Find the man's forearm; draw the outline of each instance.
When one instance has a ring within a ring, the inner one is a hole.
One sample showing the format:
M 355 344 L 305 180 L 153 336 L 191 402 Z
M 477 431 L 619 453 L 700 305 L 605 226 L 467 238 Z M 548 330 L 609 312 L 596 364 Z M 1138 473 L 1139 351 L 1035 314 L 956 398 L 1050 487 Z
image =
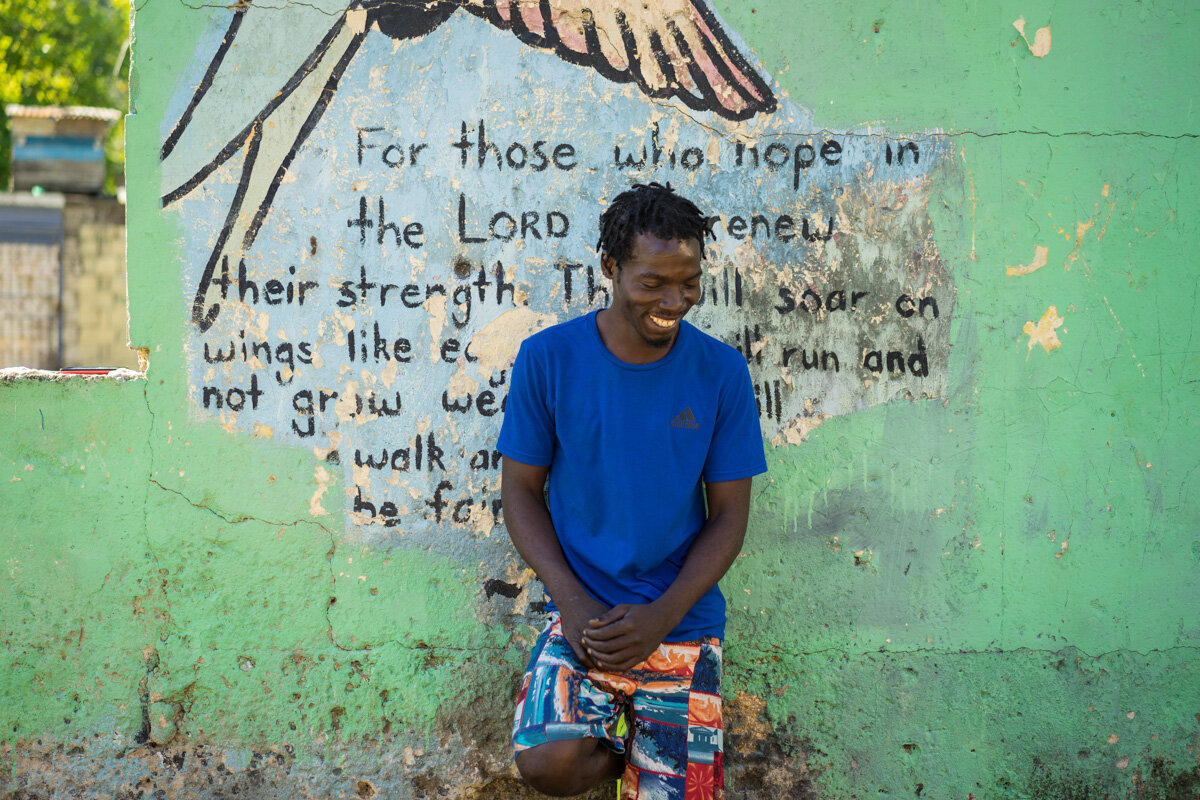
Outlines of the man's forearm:
M 513 543 L 521 556 L 537 575 L 557 604 L 569 603 L 581 594 L 587 594 L 567 562 L 553 526 L 548 510 L 540 493 L 535 496 L 522 488 L 502 491 L 502 500 L 506 527 Z
M 670 586 L 653 604 L 668 618 L 673 629 L 681 621 L 702 596 L 720 581 L 739 554 L 745 537 L 746 523 L 744 519 L 738 519 L 736 514 L 727 513 L 709 520 L 697 535 L 680 571 Z
M 524 464 L 505 457 L 502 467 L 502 501 L 506 525 L 513 543 L 522 557 L 537 574 L 562 616 L 564 634 L 582 662 L 592 665 L 582 643 L 582 629 L 593 619 L 608 609 L 589 594 L 567 562 L 545 501 L 544 490 L 549 468 Z
M 749 478 L 740 480 L 707 485 L 709 517 L 694 541 L 675 580 L 659 598 L 648 604 L 620 604 L 591 623 L 583 636 L 583 645 L 600 666 L 618 671 L 631 668 L 649 656 L 678 625 L 704 594 L 716 585 L 740 552 L 747 524 L 751 483 Z

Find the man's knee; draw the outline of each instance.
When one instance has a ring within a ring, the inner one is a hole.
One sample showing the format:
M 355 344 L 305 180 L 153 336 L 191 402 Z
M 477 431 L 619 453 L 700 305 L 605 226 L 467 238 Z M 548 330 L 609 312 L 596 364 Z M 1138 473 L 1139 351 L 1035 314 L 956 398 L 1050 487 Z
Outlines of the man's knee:
M 619 776 L 622 758 L 599 743 L 597 738 L 551 741 L 516 753 L 516 765 L 524 780 L 537 790 L 549 795 L 562 797 L 580 794 L 606 778 Z

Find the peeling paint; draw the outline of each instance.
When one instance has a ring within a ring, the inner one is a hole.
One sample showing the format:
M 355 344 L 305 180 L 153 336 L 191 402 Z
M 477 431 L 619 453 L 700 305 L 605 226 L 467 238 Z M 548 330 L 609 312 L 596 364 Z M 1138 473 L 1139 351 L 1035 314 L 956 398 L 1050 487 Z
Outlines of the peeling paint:
M 500 370 L 510 367 L 523 340 L 537 331 L 555 324 L 558 320 L 555 315 L 538 313 L 528 308 L 516 308 L 502 313 L 475 335 L 473 353 L 478 360 L 478 368 L 481 375 L 489 377 Z
M 1030 337 L 1028 343 L 1028 350 L 1031 351 L 1035 345 L 1041 345 L 1045 352 L 1049 352 L 1060 347 L 1061 343 L 1057 335 L 1057 329 L 1064 324 L 1063 318 L 1059 317 L 1056 306 L 1049 306 L 1036 325 L 1031 321 L 1027 321 L 1023 327 L 1023 332 Z
M 1033 260 L 1027 265 L 1009 266 L 1006 267 L 1006 275 L 1010 277 L 1027 275 L 1045 266 L 1048 258 L 1049 248 L 1038 244 L 1035 248 L 1035 252 Z
M 794 417 L 780 433 L 771 440 L 772 445 L 778 447 L 784 444 L 797 445 L 802 444 L 811 434 L 817 428 L 831 417 L 831 415 L 819 415 L 814 417 Z
M 1043 58 L 1049 53 L 1051 46 L 1051 29 L 1049 25 L 1038 29 L 1035 34 L 1034 42 L 1030 43 L 1026 35 L 1026 22 L 1022 16 L 1012 23 L 1024 41 L 1030 52 L 1034 57 Z
M 1092 216 L 1088 220 L 1075 223 L 1075 244 L 1072 250 L 1063 261 L 1064 270 L 1069 270 L 1071 266 L 1080 258 L 1084 237 L 1094 229 L 1101 214 L 1101 205 L 1098 201 L 1094 206 L 1095 210 Z M 1096 242 L 1102 242 L 1117 206 L 1115 202 L 1109 202 L 1107 211 L 1106 218 L 1094 237 Z M 1101 191 L 1101 197 L 1106 200 L 1110 194 L 1110 186 L 1106 182 Z
M 317 466 L 314 470 L 314 479 L 316 487 L 310 498 L 308 510 L 311 516 L 317 517 L 326 515 L 330 513 L 320 504 L 320 499 L 327 491 L 329 482 L 331 477 L 326 469 L 322 466 Z

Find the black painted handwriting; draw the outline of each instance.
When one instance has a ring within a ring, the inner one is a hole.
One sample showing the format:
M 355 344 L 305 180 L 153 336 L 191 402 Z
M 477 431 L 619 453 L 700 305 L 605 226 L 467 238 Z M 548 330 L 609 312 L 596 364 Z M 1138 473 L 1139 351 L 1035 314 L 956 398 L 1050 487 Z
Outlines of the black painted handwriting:
M 210 279 L 211 285 L 219 287 L 221 299 L 228 299 L 231 295 L 244 304 L 253 305 L 263 304 L 270 305 L 293 305 L 302 306 L 316 294 L 319 284 L 311 280 L 270 279 L 260 283 L 248 277 L 245 259 L 239 259 L 236 277 L 231 277 L 228 260 L 228 256 L 222 256 L 220 275 Z M 296 276 L 296 266 L 288 266 L 288 276 Z
M 490 240 L 511 241 L 515 238 L 526 239 L 564 239 L 571 228 L 569 217 L 563 212 L 556 210 L 543 211 L 533 210 L 514 211 L 502 210 L 492 213 L 486 225 L 482 220 L 488 218 L 487 211 L 478 216 L 468 206 L 465 194 L 460 193 L 458 204 L 458 238 L 460 243 L 482 243 Z
M 517 141 L 502 145 L 487 139 L 485 120 L 480 119 L 473 130 L 466 121 L 461 121 L 461 136 L 450 145 L 460 151 L 460 166 L 465 167 L 472 163 L 479 169 L 494 163 L 497 170 L 509 169 L 518 171 L 527 169 L 534 172 L 541 172 L 552 166 L 559 171 L 569 171 L 577 166 L 576 148 L 570 143 L 561 142 L 552 146 L 545 140 L 537 140 L 530 144 Z
M 812 167 L 837 167 L 841 162 L 843 147 L 837 139 L 827 139 L 818 147 L 810 141 L 801 142 L 793 146 L 779 142 L 774 142 L 768 145 L 760 152 L 758 146 L 748 146 L 739 142 L 735 147 L 735 167 L 750 171 L 764 169 L 770 172 L 776 172 L 790 168 L 793 178 L 793 190 L 800 190 L 802 176 Z

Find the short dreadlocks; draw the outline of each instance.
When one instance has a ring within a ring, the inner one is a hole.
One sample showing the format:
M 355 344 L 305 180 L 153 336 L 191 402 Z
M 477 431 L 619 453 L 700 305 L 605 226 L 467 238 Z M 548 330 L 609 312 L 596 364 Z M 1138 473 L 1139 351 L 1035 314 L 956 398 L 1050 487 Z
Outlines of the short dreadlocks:
M 665 186 L 655 182 L 647 184 L 633 184 L 632 188 L 617 195 L 600 217 L 600 235 L 597 245 L 597 250 L 613 259 L 618 268 L 632 253 L 634 239 L 639 235 L 647 233 L 664 240 L 697 240 L 701 246 L 701 259 L 706 237 L 713 237 L 712 224 L 693 202 L 675 193 L 668 182 Z

